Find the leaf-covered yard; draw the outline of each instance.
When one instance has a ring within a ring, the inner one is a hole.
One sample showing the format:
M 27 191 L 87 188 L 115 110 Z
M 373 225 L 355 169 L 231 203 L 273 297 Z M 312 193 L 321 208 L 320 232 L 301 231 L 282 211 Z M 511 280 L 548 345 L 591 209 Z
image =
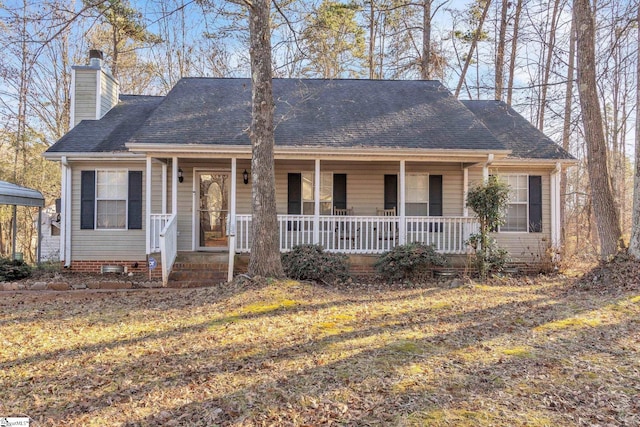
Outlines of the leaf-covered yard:
M 30 416 L 32 426 L 134 426 L 377 425 L 560 426 L 589 425 L 640 425 L 640 291 L 637 284 L 614 292 L 603 292 L 598 286 L 587 289 L 563 278 L 534 279 L 519 278 L 451 288 L 435 284 L 412 288 L 355 286 L 334 288 L 290 281 L 255 284 L 229 284 L 218 288 L 3 294 L 0 304 L 0 416 Z

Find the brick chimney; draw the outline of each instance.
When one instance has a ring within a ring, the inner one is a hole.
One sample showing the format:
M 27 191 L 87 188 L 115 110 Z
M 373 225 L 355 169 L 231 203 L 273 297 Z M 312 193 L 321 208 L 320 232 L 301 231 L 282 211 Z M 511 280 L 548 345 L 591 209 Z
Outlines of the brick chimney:
M 116 80 L 104 66 L 103 59 L 103 52 L 99 50 L 90 50 L 89 55 L 89 65 L 77 65 L 72 67 L 71 110 L 71 127 L 73 127 L 83 120 L 98 120 L 104 116 L 110 109 L 118 103 L 119 89 L 119 85 Z

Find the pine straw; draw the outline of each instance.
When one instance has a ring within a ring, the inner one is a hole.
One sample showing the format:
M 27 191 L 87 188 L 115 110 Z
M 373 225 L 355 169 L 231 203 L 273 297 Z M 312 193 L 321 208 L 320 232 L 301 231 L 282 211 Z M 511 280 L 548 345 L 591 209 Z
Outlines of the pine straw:
M 33 426 L 214 426 L 426 425 L 505 426 L 640 425 L 640 291 L 626 288 L 614 295 L 582 289 L 579 293 L 565 279 L 503 279 L 486 284 L 472 283 L 453 289 L 432 284 L 412 288 L 386 287 L 345 289 L 290 281 L 239 281 L 215 288 L 56 293 L 46 300 L 31 293 L 4 294 L 0 306 L 0 416 L 30 416 Z

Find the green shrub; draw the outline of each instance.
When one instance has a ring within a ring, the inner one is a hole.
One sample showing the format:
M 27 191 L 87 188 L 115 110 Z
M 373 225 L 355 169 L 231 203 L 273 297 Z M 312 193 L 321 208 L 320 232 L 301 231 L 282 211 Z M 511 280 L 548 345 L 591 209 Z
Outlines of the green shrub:
M 349 270 L 348 259 L 346 255 L 325 252 L 321 245 L 302 245 L 294 247 L 291 251 L 282 254 L 282 262 L 285 273 L 287 277 L 298 280 L 310 280 L 331 283 L 337 280 L 342 281 L 346 281 L 349 277 Z
M 485 280 L 490 271 L 502 266 L 506 262 L 507 252 L 498 247 L 494 239 L 490 238 L 489 233 L 493 230 L 497 230 L 500 225 L 504 224 L 506 208 L 509 200 L 510 188 L 508 184 L 500 180 L 495 176 L 490 176 L 487 182 L 476 186 L 468 191 L 466 203 L 468 207 L 472 208 L 480 226 L 479 233 L 471 236 L 467 242 L 474 250 L 474 263 L 482 280 Z
M 416 278 L 419 275 L 434 267 L 443 266 L 447 265 L 447 261 L 445 257 L 436 251 L 433 246 L 415 242 L 398 246 L 382 255 L 375 263 L 375 267 L 379 274 L 388 281 L 409 280 Z
M 0 281 L 13 281 L 22 279 L 31 276 L 31 267 L 23 261 L 19 260 L 13 260 L 6 258 L 0 258 Z
M 494 238 L 487 236 L 485 249 L 481 246 L 482 236 L 479 234 L 472 234 L 466 242 L 475 251 L 471 256 L 472 263 L 482 278 L 486 278 L 489 273 L 493 273 L 500 272 L 510 260 L 508 251 L 498 246 Z

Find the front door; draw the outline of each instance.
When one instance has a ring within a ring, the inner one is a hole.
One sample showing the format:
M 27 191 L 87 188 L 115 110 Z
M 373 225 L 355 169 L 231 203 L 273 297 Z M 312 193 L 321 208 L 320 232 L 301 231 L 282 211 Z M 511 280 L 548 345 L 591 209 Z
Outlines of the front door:
M 198 207 L 196 224 L 198 224 L 198 249 L 228 248 L 227 227 L 227 222 L 229 203 L 230 174 L 226 172 L 212 172 L 202 171 L 197 173 L 198 195 Z

